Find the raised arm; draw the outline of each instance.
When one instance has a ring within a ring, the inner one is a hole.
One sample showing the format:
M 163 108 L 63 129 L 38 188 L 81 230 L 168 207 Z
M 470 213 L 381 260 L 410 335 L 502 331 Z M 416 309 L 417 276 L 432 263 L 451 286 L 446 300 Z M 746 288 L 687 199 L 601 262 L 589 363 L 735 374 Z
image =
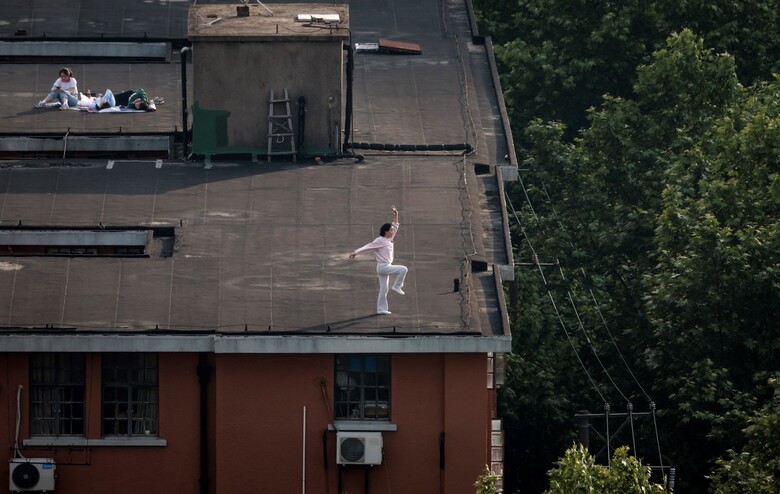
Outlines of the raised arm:
M 399 223 L 399 214 L 397 209 L 395 205 L 391 205 L 391 209 L 393 212 L 393 223 Z

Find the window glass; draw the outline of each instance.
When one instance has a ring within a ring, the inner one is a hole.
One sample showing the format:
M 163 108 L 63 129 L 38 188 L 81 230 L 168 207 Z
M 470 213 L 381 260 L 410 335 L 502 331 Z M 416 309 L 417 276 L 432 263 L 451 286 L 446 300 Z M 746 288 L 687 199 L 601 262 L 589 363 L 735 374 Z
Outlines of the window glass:
M 152 353 L 105 353 L 103 357 L 102 373 L 103 381 L 102 410 L 102 428 L 104 436 L 131 436 L 158 435 L 159 411 L 158 369 L 157 355 Z
M 30 436 L 83 436 L 85 424 L 85 357 L 83 353 L 31 353 L 30 358 Z
M 351 354 L 349 355 L 337 355 L 335 369 L 335 418 L 345 420 L 390 420 L 390 355 L 369 355 Z

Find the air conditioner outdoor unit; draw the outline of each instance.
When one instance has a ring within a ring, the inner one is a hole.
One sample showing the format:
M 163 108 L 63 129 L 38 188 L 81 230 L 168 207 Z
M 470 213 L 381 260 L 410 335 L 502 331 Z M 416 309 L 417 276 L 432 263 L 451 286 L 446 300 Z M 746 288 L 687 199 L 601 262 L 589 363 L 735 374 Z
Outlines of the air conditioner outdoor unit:
M 43 491 L 53 491 L 55 484 L 55 474 L 56 466 L 53 458 L 17 458 L 9 460 L 9 491 L 14 492 Z
M 356 465 L 377 465 L 381 464 L 382 460 L 383 438 L 381 432 L 337 432 L 337 463 L 343 465 L 353 464 Z

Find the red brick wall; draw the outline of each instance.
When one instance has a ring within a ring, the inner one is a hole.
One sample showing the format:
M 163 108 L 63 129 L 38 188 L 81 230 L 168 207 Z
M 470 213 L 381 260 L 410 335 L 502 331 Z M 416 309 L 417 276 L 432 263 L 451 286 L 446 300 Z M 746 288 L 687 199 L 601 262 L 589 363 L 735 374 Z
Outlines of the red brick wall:
M 54 457 L 56 464 L 57 478 L 55 488 L 56 493 L 109 492 L 116 494 L 197 492 L 199 475 L 198 451 L 199 435 L 199 408 L 196 370 L 197 354 L 159 354 L 160 381 L 160 437 L 169 441 L 166 447 L 118 447 L 114 446 L 26 448 L 22 451 L 25 457 Z M 13 456 L 13 441 L 15 421 L 16 389 L 19 384 L 23 384 L 21 429 L 19 443 L 29 437 L 28 390 L 28 360 L 26 354 L 0 354 L 0 375 L 5 374 L 0 390 L 0 401 L 3 405 L 0 419 L 10 433 L 1 435 L 0 445 L 10 460 Z M 99 439 L 101 435 L 100 410 L 101 383 L 100 378 L 100 354 L 87 354 L 87 384 L 86 388 L 88 407 L 86 438 Z M 0 485 L 8 485 L 8 469 L 4 461 L 0 473 Z M 8 367 L 2 364 L 2 358 L 7 361 Z
M 360 493 L 365 491 L 366 473 L 370 493 L 409 492 L 473 494 L 473 484 L 488 460 L 489 399 L 486 387 L 486 356 L 470 354 L 425 355 L 408 354 L 392 356 L 392 403 L 391 422 L 397 425 L 398 431 L 383 433 L 385 462 L 368 470 L 361 466 L 338 467 L 335 462 L 335 431 L 327 434 L 327 470 L 324 465 L 322 435 L 331 422 L 319 382 L 325 379 L 329 406 L 333 407 L 333 355 L 291 355 L 285 356 L 217 355 L 217 468 L 216 491 L 222 494 L 246 492 L 302 493 L 302 427 L 303 406 L 307 408 L 306 492 L 336 493 L 341 474 L 342 493 Z M 445 432 L 445 469 L 440 469 L 440 435 Z
M 302 450 L 303 406 L 307 410 L 306 493 L 336 493 L 340 484 L 344 494 L 365 493 L 366 475 L 370 494 L 409 493 L 473 494 L 473 483 L 489 459 L 489 429 L 492 392 L 486 389 L 486 356 L 478 354 L 417 354 L 393 355 L 392 362 L 391 420 L 398 430 L 383 433 L 385 455 L 383 464 L 367 470 L 361 466 L 338 467 L 335 454 L 336 432 L 327 431 L 327 455 L 324 459 L 322 436 L 332 422 L 334 366 L 334 355 L 209 355 L 215 367 L 209 387 L 209 461 L 210 491 L 215 494 L 242 494 L 247 492 L 302 493 Z M 200 423 L 197 354 L 160 354 L 160 437 L 169 441 L 165 447 L 113 447 L 24 449 L 25 457 L 54 457 L 57 463 L 56 493 L 65 494 L 88 492 L 184 494 L 199 492 Z M 18 383 L 24 386 L 20 441 L 28 437 L 27 390 L 27 354 L 0 354 L 0 450 L 6 453 L 0 460 L 11 459 L 15 420 L 15 396 Z M 87 438 L 100 439 L 100 354 L 89 354 L 87 359 L 89 412 Z M 445 468 L 440 469 L 440 434 L 444 432 Z M 8 485 L 8 468 L 2 464 L 0 486 Z M 321 382 L 326 382 L 327 402 L 323 395 Z

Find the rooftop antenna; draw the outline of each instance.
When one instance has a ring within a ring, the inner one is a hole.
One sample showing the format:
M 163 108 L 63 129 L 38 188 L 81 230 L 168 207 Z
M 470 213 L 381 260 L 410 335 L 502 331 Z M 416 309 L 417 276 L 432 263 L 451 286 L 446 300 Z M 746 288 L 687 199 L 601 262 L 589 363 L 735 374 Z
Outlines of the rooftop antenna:
M 265 5 L 259 0 L 255 0 L 257 3 L 259 5 L 265 9 L 268 12 L 269 16 L 273 16 L 273 12 Z M 242 4 L 246 5 L 248 4 L 250 0 L 241 0 Z

